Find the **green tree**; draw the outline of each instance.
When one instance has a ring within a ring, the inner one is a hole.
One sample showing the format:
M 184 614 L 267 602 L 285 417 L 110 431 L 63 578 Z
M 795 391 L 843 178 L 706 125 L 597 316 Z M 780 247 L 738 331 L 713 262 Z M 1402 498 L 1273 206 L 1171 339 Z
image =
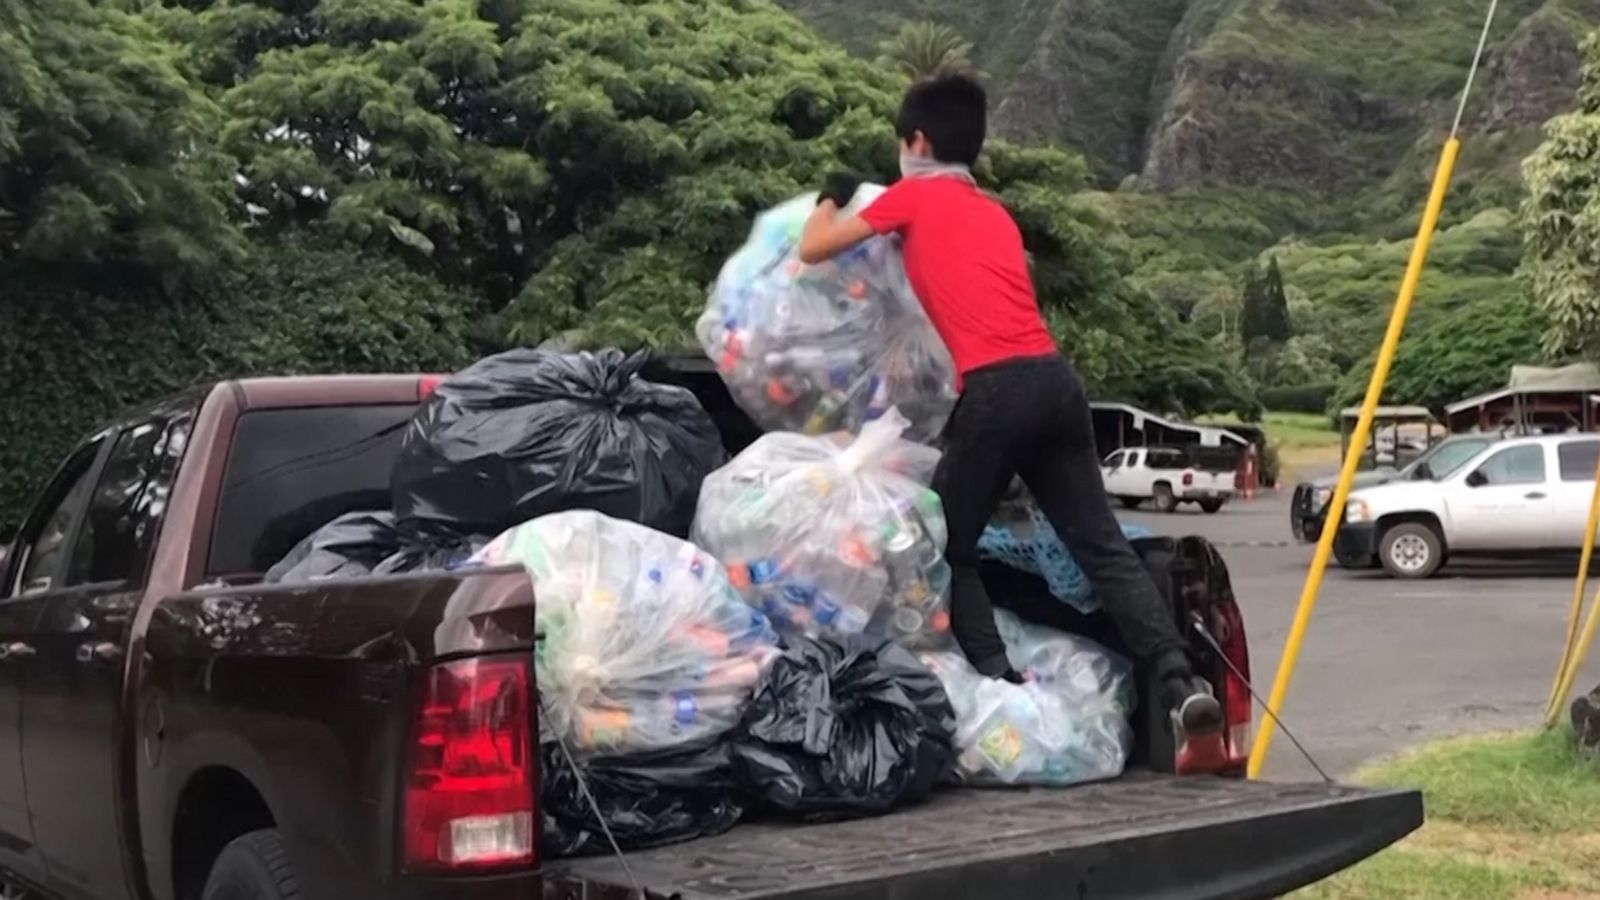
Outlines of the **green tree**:
M 1502 386 L 1512 366 L 1540 360 L 1540 342 L 1549 320 L 1533 299 L 1510 282 L 1507 295 L 1476 300 L 1458 310 L 1419 318 L 1406 332 L 1383 395 L 1385 403 L 1419 404 L 1438 409 L 1456 400 Z M 1341 382 L 1333 400 L 1337 406 L 1355 405 L 1364 397 L 1375 362 L 1376 351 L 1350 369 Z
M 0 257 L 78 262 L 130 261 L 176 273 L 207 268 L 238 255 L 240 238 L 228 219 L 232 164 L 214 150 L 215 108 L 177 68 L 178 51 L 143 14 L 92 0 L 3 0 L 0 4 Z
M 1595 249 L 1600 246 L 1600 33 L 1586 41 L 1577 110 L 1554 119 L 1546 126 L 1544 142 L 1523 166 L 1528 193 L 1524 208 L 1525 270 L 1531 277 L 1532 294 L 1549 318 L 1544 347 L 1553 354 L 1576 352 L 1592 359 L 1600 356 L 1600 258 Z
M 954 27 L 930 21 L 907 22 L 891 37 L 879 44 L 879 62 L 913 81 L 941 72 L 975 70 L 970 56 L 974 47 Z
M 1288 302 L 1281 273 L 1276 258 L 1271 258 L 1265 270 L 1253 266 L 1247 274 L 1242 293 L 1241 336 L 1247 345 L 1259 338 L 1279 345 L 1291 336 Z
M 492 300 L 492 327 L 511 342 L 537 343 L 554 334 L 582 343 L 687 347 L 709 283 L 762 209 L 814 187 L 827 172 L 843 168 L 886 181 L 895 170 L 896 150 L 891 124 L 902 83 L 893 73 L 846 55 L 764 0 L 299 0 L 214 0 L 198 11 L 168 7 L 162 24 L 187 45 L 186 69 L 212 86 L 227 114 L 226 147 L 242 162 L 241 194 L 259 233 L 325 231 L 395 255 Z M 1129 262 L 1109 249 L 1104 224 L 1072 200 L 1087 184 L 1086 164 L 1076 154 L 995 143 L 977 174 L 1014 212 L 1030 249 L 1041 300 L 1102 384 L 1159 393 L 1139 381 L 1140 364 L 1172 365 L 1173 405 L 1250 404 L 1249 392 L 1174 315 L 1125 283 Z

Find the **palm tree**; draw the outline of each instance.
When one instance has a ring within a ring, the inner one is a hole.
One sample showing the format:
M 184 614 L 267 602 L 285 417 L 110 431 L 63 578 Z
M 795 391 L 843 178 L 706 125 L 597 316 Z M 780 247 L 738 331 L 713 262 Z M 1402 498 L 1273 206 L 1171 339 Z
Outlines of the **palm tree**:
M 973 72 L 975 68 L 970 58 L 972 46 L 956 29 L 939 23 L 926 21 L 905 23 L 894 36 L 880 44 L 880 63 L 888 66 L 915 80 L 942 72 L 953 71 Z

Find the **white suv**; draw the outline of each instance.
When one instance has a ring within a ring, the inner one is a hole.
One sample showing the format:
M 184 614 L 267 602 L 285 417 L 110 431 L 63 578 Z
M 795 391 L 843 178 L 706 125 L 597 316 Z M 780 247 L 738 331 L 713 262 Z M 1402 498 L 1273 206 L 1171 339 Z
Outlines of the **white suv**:
M 1583 544 L 1600 445 L 1600 435 L 1571 434 L 1514 438 L 1494 443 L 1447 475 L 1434 479 L 1397 481 L 1353 491 L 1335 544 L 1340 558 L 1354 561 L 1375 559 L 1395 578 L 1428 578 L 1453 554 L 1513 555 L 1580 550 Z

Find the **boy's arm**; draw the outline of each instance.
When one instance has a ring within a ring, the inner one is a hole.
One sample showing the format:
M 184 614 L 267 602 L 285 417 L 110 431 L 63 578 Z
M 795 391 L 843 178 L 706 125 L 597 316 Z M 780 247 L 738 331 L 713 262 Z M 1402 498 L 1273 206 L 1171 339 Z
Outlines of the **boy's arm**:
M 875 232 L 872 226 L 865 220 L 857 216 L 844 216 L 840 214 L 840 207 L 833 198 L 822 199 L 805 224 L 798 252 L 801 262 L 810 265 L 828 260 L 872 236 Z

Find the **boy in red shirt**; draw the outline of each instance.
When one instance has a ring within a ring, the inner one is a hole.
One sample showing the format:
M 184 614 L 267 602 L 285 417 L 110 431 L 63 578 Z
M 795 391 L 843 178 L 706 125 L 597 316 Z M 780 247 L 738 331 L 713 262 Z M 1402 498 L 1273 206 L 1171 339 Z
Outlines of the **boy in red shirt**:
M 949 529 L 948 559 L 952 569 L 952 628 L 965 655 L 983 675 L 1020 682 L 1008 659 L 978 567 L 977 541 L 1014 476 L 1020 476 L 1092 582 L 1128 645 L 1158 675 L 1161 701 L 1197 751 L 1197 736 L 1218 749 L 1223 714 L 1208 685 L 1195 675 L 1171 613 L 1115 519 L 1102 481 L 1089 404 L 1079 374 L 1058 349 L 1039 312 L 1019 228 L 1002 205 L 979 189 L 971 173 L 986 137 L 986 94 L 973 78 L 949 73 L 915 84 L 905 97 L 897 123 L 903 177 L 857 216 L 839 216 L 860 183 L 843 175 L 831 179 L 803 233 L 799 257 L 808 264 L 824 261 L 876 234 L 899 233 L 909 280 L 955 361 L 960 399 L 943 433 L 944 452 L 932 485 L 943 501 Z

